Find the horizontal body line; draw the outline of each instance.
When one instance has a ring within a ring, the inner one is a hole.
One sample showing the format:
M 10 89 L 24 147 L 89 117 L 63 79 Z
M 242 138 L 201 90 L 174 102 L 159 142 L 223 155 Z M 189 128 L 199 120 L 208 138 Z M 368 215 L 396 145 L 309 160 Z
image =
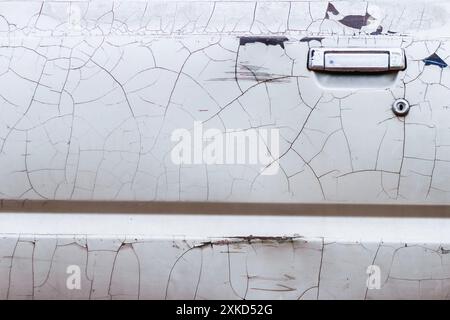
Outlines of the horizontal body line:
M 249 203 L 227 202 L 191 202 L 175 201 L 171 202 L 161 201 L 88 201 L 66 200 L 0 200 L 0 212 L 6 212 L 37 213 L 41 212 L 52 213 L 122 213 L 145 214 L 188 214 L 265 215 L 323 216 L 400 217 L 450 217 L 450 205 L 406 204 L 338 203 Z

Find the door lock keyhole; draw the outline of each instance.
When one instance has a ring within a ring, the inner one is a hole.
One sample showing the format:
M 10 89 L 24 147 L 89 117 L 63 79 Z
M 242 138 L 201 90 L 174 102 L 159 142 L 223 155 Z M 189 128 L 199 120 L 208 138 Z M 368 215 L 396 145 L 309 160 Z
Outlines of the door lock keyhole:
M 392 106 L 392 110 L 396 116 L 405 116 L 408 114 L 410 107 L 409 102 L 404 99 L 399 99 L 395 100 Z

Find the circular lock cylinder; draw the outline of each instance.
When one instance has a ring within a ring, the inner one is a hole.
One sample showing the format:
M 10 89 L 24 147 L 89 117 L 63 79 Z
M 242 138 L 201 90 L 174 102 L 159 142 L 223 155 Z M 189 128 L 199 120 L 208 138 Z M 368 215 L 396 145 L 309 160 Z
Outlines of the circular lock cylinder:
M 392 110 L 396 116 L 406 116 L 408 113 L 410 109 L 410 106 L 408 102 L 404 99 L 398 99 L 396 100 L 395 100 L 392 106 Z

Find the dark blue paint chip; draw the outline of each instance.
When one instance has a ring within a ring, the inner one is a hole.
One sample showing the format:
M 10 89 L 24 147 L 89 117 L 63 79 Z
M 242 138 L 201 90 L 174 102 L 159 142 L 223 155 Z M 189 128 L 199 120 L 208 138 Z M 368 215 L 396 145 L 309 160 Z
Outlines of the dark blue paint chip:
M 446 62 L 435 53 L 433 53 L 433 54 L 423 60 L 426 66 L 427 65 L 435 65 L 441 68 L 444 68 L 448 66 Z

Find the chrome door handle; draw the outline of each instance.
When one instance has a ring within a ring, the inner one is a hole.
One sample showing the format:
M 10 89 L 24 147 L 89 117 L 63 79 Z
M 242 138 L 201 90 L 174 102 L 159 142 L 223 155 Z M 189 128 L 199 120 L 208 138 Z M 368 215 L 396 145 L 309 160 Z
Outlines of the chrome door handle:
M 339 72 L 379 72 L 404 70 L 406 67 L 406 62 L 404 50 L 400 48 L 311 48 L 308 53 L 308 69 L 316 71 Z

